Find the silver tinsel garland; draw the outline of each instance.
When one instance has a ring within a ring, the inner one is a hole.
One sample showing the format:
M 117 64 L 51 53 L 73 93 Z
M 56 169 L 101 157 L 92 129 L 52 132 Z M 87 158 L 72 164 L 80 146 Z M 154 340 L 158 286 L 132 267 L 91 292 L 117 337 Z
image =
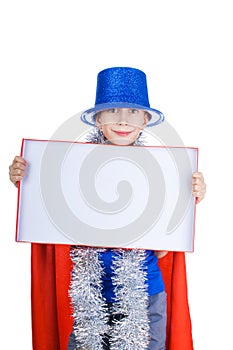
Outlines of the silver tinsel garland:
M 107 305 L 102 295 L 102 282 L 103 268 L 98 258 L 98 252 L 104 250 L 87 247 L 82 248 L 74 245 L 71 249 L 71 257 L 73 265 L 70 288 L 70 295 L 73 308 L 74 325 L 73 329 L 79 349 L 92 350 L 103 350 L 102 343 L 103 335 L 109 332 L 108 320 Z
M 118 314 L 122 314 L 126 316 L 115 323 L 111 330 L 111 350 L 141 350 L 148 349 L 149 341 L 149 319 L 147 310 L 148 304 L 148 298 L 147 287 L 145 283 L 146 277 L 146 272 L 142 268 L 145 261 L 145 251 L 133 249 L 131 250 L 123 250 L 119 251 L 119 257 L 113 260 L 113 267 L 114 275 L 112 279 L 113 281 L 116 300 L 112 307 L 112 312 Z
M 73 269 L 71 278 L 70 295 L 74 312 L 74 332 L 77 344 L 77 349 L 94 350 L 103 350 L 103 337 L 109 334 L 110 340 L 110 350 L 144 350 L 148 348 L 149 340 L 149 321 L 147 309 L 148 301 L 147 287 L 145 283 L 146 277 L 146 273 L 143 269 L 143 264 L 145 260 L 145 251 L 134 249 L 130 250 L 118 249 L 114 250 L 117 254 L 113 261 L 112 267 L 113 273 L 112 279 L 114 286 L 115 300 L 110 311 L 111 315 L 123 315 L 119 320 L 115 320 L 112 326 L 108 326 L 109 312 L 106 302 L 102 294 L 102 277 L 104 273 L 104 269 L 99 259 L 99 252 L 105 250 L 90 247 L 84 248 L 75 246 L 71 248 L 71 258 L 73 262 Z

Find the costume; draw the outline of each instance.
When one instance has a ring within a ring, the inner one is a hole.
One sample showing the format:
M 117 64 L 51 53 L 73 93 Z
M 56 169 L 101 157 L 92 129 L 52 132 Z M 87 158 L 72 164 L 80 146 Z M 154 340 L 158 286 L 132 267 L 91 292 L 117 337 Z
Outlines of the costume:
M 66 350 L 69 336 L 72 330 L 73 323 L 72 310 L 68 293 L 72 266 L 70 258 L 70 247 L 65 245 L 58 245 L 38 244 L 32 243 L 32 277 L 31 281 L 32 285 L 32 328 L 33 350 Z M 178 252 L 169 252 L 165 257 L 159 260 L 159 265 L 162 272 L 167 294 L 167 350 L 193 350 L 192 332 L 188 301 L 185 258 L 184 253 Z
M 71 248 L 71 259 L 69 246 L 48 245 L 32 244 L 32 316 L 33 350 L 67 350 L 68 338 L 71 332 L 73 324 L 72 313 L 77 324 L 77 333 L 80 338 L 95 336 L 93 343 L 97 344 L 96 349 L 100 349 L 102 336 L 107 332 L 105 319 L 106 313 L 105 304 L 102 298 L 101 281 L 102 276 L 98 256 L 98 249 L 77 247 Z M 129 330 L 138 327 L 134 334 L 138 344 L 143 344 L 141 349 L 147 349 L 147 343 L 144 344 L 148 331 L 147 298 L 145 291 L 145 278 L 144 273 L 139 267 L 145 260 L 145 251 L 134 249 L 130 250 L 119 250 L 121 256 L 113 260 L 114 268 L 114 278 L 116 301 L 113 312 L 120 314 L 127 314 L 126 321 L 115 324 L 111 339 L 114 349 L 120 349 L 121 340 L 126 338 Z M 96 113 L 108 109 L 127 108 L 144 110 L 148 117 L 147 127 L 153 126 L 162 122 L 165 118 L 160 111 L 151 108 L 149 104 L 145 74 L 137 69 L 122 67 L 115 67 L 100 72 L 97 78 L 96 106 L 84 112 L 81 117 L 82 122 L 95 126 Z M 185 258 L 183 253 L 170 253 L 159 262 L 167 294 L 167 350 L 193 350 L 190 318 L 189 314 L 185 265 Z M 99 130 L 95 130 L 88 141 L 99 143 L 108 143 Z M 91 309 L 89 313 L 92 317 L 91 322 L 85 323 L 87 318 L 85 312 L 91 304 Z M 129 274 L 135 281 L 135 287 L 128 279 Z M 90 293 L 86 293 L 87 289 L 91 287 Z M 139 138 L 137 145 L 142 144 Z M 87 346 L 90 350 L 90 341 Z M 124 292 L 129 290 L 130 294 Z M 68 291 L 70 291 L 70 301 Z M 71 260 L 73 264 L 72 270 Z

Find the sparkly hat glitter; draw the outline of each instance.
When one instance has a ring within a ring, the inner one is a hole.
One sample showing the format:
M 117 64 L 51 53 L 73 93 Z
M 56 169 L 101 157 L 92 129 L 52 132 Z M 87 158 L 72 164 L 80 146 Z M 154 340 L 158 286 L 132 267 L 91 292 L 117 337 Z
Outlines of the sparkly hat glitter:
M 88 125 L 95 126 L 95 117 L 98 112 L 108 109 L 117 108 L 131 108 L 143 110 L 149 113 L 150 117 L 149 122 L 146 126 L 154 126 L 164 121 L 164 114 L 158 110 L 150 108 L 147 86 L 146 76 L 144 72 L 135 68 L 125 67 L 114 67 L 103 70 L 98 73 L 97 79 L 96 98 L 94 107 L 83 112 L 81 116 L 81 120 Z

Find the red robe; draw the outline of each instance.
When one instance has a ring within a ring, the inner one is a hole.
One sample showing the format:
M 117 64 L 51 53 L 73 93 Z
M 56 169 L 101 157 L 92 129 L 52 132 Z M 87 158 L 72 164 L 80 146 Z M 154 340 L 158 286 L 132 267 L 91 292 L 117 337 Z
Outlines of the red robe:
M 32 328 L 33 350 L 67 350 L 68 339 L 72 330 L 73 320 L 71 316 L 72 311 L 68 294 L 70 275 L 72 267 L 69 252 L 71 247 L 66 245 L 38 244 L 32 243 L 32 276 L 31 280 L 32 286 Z M 167 313 L 167 350 L 193 350 L 192 333 L 188 302 L 186 272 L 185 257 L 184 253 L 174 253 L 170 252 L 163 258 L 158 261 L 162 272 L 166 287 L 168 300 Z

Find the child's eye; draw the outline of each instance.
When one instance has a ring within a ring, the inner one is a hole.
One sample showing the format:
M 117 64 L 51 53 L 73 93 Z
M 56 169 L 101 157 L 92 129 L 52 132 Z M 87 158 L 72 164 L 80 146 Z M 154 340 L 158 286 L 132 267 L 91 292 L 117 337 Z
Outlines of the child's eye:
M 130 113 L 133 114 L 139 113 L 138 112 L 138 110 L 136 109 L 130 109 Z
M 107 111 L 110 113 L 117 113 L 118 111 L 118 109 L 114 108 L 110 109 Z

